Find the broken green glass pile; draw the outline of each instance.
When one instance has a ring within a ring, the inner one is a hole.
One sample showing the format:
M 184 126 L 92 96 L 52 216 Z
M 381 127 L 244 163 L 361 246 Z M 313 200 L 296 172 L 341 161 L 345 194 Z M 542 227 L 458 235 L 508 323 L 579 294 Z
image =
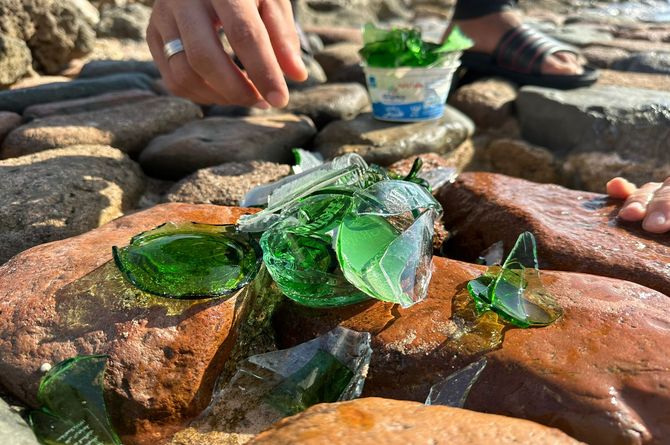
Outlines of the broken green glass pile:
M 429 183 L 419 177 L 417 168 L 403 180 L 391 179 L 386 171 L 376 166 L 369 166 L 359 155 L 349 154 L 320 165 L 310 158 L 311 168 L 273 185 L 265 186 L 259 191 L 253 189 L 245 199 L 247 203 L 268 204 L 262 212 L 242 217 L 239 223 L 240 231 L 263 232 L 260 241 L 265 264 L 274 280 L 286 296 L 301 304 L 312 307 L 332 307 L 355 303 L 371 297 L 407 307 L 425 298 L 431 273 L 433 224 L 441 212 L 441 207 L 428 191 Z M 453 171 L 446 171 L 432 179 L 442 181 L 453 178 Z
M 260 267 L 260 247 L 249 234 L 237 232 L 235 225 L 212 225 L 184 222 L 186 223 L 168 223 L 133 237 L 129 245 L 122 248 L 113 247 L 113 254 L 116 264 L 127 280 L 141 290 L 157 295 L 175 298 L 190 299 L 205 297 L 215 297 L 229 295 L 240 289 L 254 278 Z
M 121 445 L 121 441 L 113 429 L 107 413 L 103 393 L 103 380 L 107 356 L 78 356 L 62 362 L 52 368 L 41 380 L 37 398 L 41 408 L 30 412 L 29 422 L 38 440 L 45 445 L 73 445 L 78 444 Z
M 360 53 L 367 66 L 383 68 L 412 67 L 433 67 L 442 65 L 458 58 L 462 51 L 471 47 L 474 43 L 459 30 L 456 26 L 446 40 L 441 44 L 433 43 L 424 41 L 420 31 L 416 29 L 406 29 L 398 28 L 387 30 L 379 28 L 371 24 L 367 24 L 364 28 L 363 35 L 364 45 Z
M 502 266 L 492 266 L 482 276 L 469 282 L 467 286 L 470 294 L 473 298 L 479 313 L 490 310 L 495 312 L 512 325 L 523 328 L 549 325 L 562 316 L 562 309 L 542 285 L 538 266 L 536 240 L 532 233 L 524 232 L 519 237 L 512 250 Z
M 438 169 L 425 178 L 419 173 L 421 163 L 418 159 L 407 177 L 390 176 L 381 166 L 369 165 L 358 154 L 349 154 L 324 162 L 317 156 L 303 150 L 294 150 L 297 160 L 295 174 L 276 182 L 253 189 L 244 198 L 244 205 L 265 207 L 259 212 L 241 217 L 237 225 L 212 225 L 192 223 L 168 223 L 133 237 L 128 247 L 112 248 L 115 262 L 126 279 L 136 287 L 152 294 L 181 299 L 192 299 L 230 295 L 251 281 L 258 272 L 262 259 L 274 281 L 286 296 L 303 305 L 324 308 L 352 304 L 371 298 L 409 306 L 425 298 L 431 274 L 433 226 L 442 209 L 431 193 L 431 188 L 455 179 L 454 169 Z

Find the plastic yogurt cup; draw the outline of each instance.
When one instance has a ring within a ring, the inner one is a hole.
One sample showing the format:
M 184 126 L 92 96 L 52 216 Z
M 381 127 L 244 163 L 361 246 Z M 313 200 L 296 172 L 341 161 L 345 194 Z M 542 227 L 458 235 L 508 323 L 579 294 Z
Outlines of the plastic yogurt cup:
M 433 120 L 443 116 L 447 97 L 450 88 L 453 75 L 460 65 L 459 57 L 461 53 L 459 52 L 439 67 L 419 68 L 407 67 L 389 68 L 363 67 L 365 73 L 368 90 L 372 103 L 373 116 L 379 120 L 401 122 L 411 122 Z

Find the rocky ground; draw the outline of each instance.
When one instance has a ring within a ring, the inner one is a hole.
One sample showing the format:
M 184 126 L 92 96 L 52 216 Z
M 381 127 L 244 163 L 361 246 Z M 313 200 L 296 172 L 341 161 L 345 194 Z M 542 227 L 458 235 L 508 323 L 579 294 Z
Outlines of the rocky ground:
M 35 444 L 14 407 L 33 406 L 43 367 L 78 354 L 109 354 L 105 384 L 108 409 L 125 444 L 170 443 L 180 445 L 236 443 L 209 418 L 190 423 L 209 403 L 217 378 L 225 379 L 241 358 L 266 350 L 293 346 L 339 326 L 371 333 L 374 353 L 362 401 L 317 406 L 258 435 L 251 443 L 425 443 L 665 444 L 670 436 L 670 324 L 667 319 L 670 290 L 670 237 L 648 234 L 615 218 L 619 203 L 603 196 L 606 180 L 620 175 L 639 183 L 670 177 L 670 7 L 666 2 L 624 3 L 567 0 L 521 1 L 529 21 L 548 33 L 578 46 L 591 64 L 601 69 L 600 81 L 590 88 L 566 92 L 534 87 L 519 88 L 503 79 L 482 79 L 453 89 L 444 119 L 401 125 L 373 120 L 360 66 L 358 26 L 368 21 L 412 23 L 438 35 L 450 10 L 450 2 L 433 0 L 298 0 L 296 9 L 315 51 L 307 60 L 311 78 L 303 85 L 293 85 L 287 109 L 264 111 L 233 106 L 203 107 L 166 93 L 143 39 L 152 1 L 110 0 L 0 0 L 0 361 L 0 443 Z M 435 193 L 444 208 L 445 241 L 439 248 L 428 300 L 406 310 L 380 301 L 328 311 L 307 310 L 281 298 L 265 275 L 237 297 L 224 301 L 185 303 L 156 299 L 134 304 L 134 294 L 110 261 L 112 245 L 125 245 L 131 236 L 170 220 L 233 224 L 246 210 L 235 207 L 249 189 L 289 175 L 293 147 L 302 147 L 330 157 L 355 151 L 369 161 L 404 172 L 417 155 L 423 155 L 428 166 L 453 166 L 463 173 L 454 185 L 446 185 Z M 487 351 L 469 333 L 462 337 L 454 315 L 464 284 L 483 270 L 473 264 L 483 250 L 502 239 L 507 250 L 524 229 L 536 234 L 545 284 L 566 311 L 564 317 L 548 328 L 507 330 L 501 348 Z M 484 353 L 489 363 L 462 410 L 422 405 L 431 385 Z

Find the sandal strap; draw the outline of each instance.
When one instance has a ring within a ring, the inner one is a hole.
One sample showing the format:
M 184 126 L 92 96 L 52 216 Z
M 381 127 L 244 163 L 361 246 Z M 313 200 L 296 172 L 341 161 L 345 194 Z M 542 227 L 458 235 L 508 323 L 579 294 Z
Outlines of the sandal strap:
M 565 44 L 525 24 L 507 31 L 502 37 L 492 56 L 497 65 L 504 68 L 521 73 L 528 74 L 541 74 L 541 69 L 543 61 L 550 55 L 559 52 L 569 52 L 578 55 L 578 53 L 574 47 Z

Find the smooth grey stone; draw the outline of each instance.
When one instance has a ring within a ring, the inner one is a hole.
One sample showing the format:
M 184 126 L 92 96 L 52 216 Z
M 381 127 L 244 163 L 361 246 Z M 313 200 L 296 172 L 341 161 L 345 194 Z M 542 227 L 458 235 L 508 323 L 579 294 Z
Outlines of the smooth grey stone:
M 369 162 L 385 166 L 405 158 L 422 153 L 431 153 L 446 154 L 455 149 L 474 133 L 474 124 L 469 118 L 454 108 L 446 105 L 444 117 L 435 120 L 409 123 L 395 123 L 376 120 L 370 113 L 361 114 L 353 120 L 333 122 L 325 127 L 315 140 L 315 148 L 328 159 L 351 152 L 356 152 Z
M 9 405 L 0 398 L 0 439 L 3 444 L 12 445 L 39 445 L 38 441 L 31 429 L 28 425 L 18 413 L 11 409 Z
M 286 110 L 295 114 L 301 114 L 309 116 L 314 122 L 318 129 L 333 121 L 352 119 L 370 105 L 369 97 L 366 88 L 357 83 L 331 83 L 317 86 L 291 93 Z
M 15 38 L 10 36 L 6 36 L 0 33 L 0 87 L 6 87 L 11 85 L 24 76 L 31 67 L 32 57 L 29 49 L 23 40 Z
M 113 91 L 139 89 L 154 91 L 154 80 L 145 74 L 139 73 L 126 73 L 89 79 L 85 79 L 68 82 L 58 82 L 27 88 L 12 90 L 0 91 L 0 110 L 21 113 L 29 106 L 33 105 L 86 97 L 97 95 Z
M 107 37 L 123 39 L 144 40 L 146 37 L 146 31 L 151 15 L 151 8 L 139 3 L 133 3 L 120 7 L 114 7 L 103 10 L 101 17 L 96 29 L 98 37 Z
M 142 73 L 154 78 L 160 78 L 161 74 L 153 61 L 121 60 L 94 60 L 87 63 L 82 69 L 78 78 L 92 78 L 105 76 L 124 73 Z
M 144 170 L 152 176 L 164 179 L 179 179 L 200 169 L 228 162 L 263 161 L 282 163 L 290 163 L 293 158 L 291 148 L 303 146 L 311 140 L 316 132 L 313 122 L 308 117 L 289 114 L 273 114 L 264 116 L 252 116 L 240 118 L 212 117 L 189 123 L 171 133 L 156 137 L 140 155 L 139 160 Z
M 0 176 L 3 182 L 0 191 L 0 231 L 0 265 L 14 255 L 33 246 L 82 234 L 116 218 L 135 207 L 144 189 L 144 176 L 138 165 L 118 150 L 102 146 L 79 146 L 41 152 L 36 154 L 0 161 Z
M 670 93 L 666 92 L 616 86 L 597 86 L 565 91 L 529 86 L 521 89 L 516 102 L 524 139 L 562 154 L 574 152 L 616 152 L 626 159 L 645 161 L 654 160 L 665 163 L 670 162 Z
M 613 63 L 611 68 L 615 70 L 659 74 L 670 74 L 670 52 L 651 52 L 649 53 L 635 53 L 626 58 L 618 60 Z

